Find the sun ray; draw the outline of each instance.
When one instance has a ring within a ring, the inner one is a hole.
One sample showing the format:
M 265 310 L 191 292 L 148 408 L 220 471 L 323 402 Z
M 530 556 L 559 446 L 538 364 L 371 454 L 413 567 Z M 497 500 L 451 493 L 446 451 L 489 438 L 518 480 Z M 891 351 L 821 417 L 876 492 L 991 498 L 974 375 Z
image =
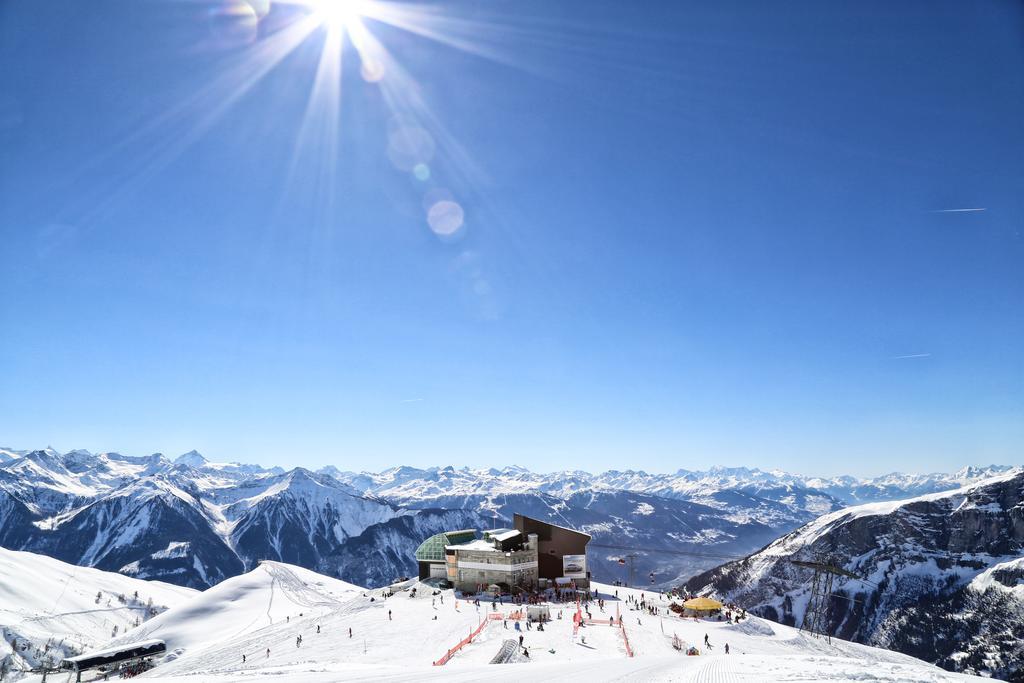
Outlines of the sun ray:
M 359 57 L 363 79 L 380 87 L 384 102 L 397 124 L 410 127 L 396 136 L 405 157 L 398 166 L 423 182 L 441 173 L 450 185 L 468 194 L 488 176 L 430 107 L 414 77 L 367 26 L 367 21 L 391 26 L 477 56 L 522 69 L 533 70 L 524 60 L 513 58 L 508 35 L 529 36 L 538 44 L 548 43 L 544 31 L 489 19 L 465 19 L 434 5 L 413 5 L 375 0 L 278 0 L 274 5 L 291 7 L 282 14 L 289 23 L 232 53 L 216 77 L 124 137 L 117 146 L 146 145 L 137 166 L 114 177 L 112 190 L 99 200 L 92 199 L 92 210 L 100 214 L 158 174 L 211 130 L 279 64 L 314 35 L 322 36 L 323 42 L 301 119 L 297 122 L 293 149 L 285 171 L 285 181 L 280 203 L 293 193 L 300 168 L 311 178 L 319 224 L 324 225 L 336 206 L 338 159 L 341 135 L 342 59 L 348 43 Z M 408 163 L 423 151 L 423 163 Z
M 491 27 L 488 23 L 458 19 L 441 15 L 435 8 L 410 6 L 384 2 L 373 2 L 366 5 L 363 16 L 375 20 L 476 56 L 514 67 L 522 68 L 523 64 L 510 55 L 495 48 L 499 40 L 486 44 L 467 36 L 480 36 L 490 31 Z
M 92 160 L 81 170 L 83 174 L 124 149 L 136 145 L 146 145 L 147 152 L 136 156 L 142 161 L 136 168 L 123 169 L 117 180 L 118 185 L 101 198 L 88 197 L 91 208 L 82 208 L 83 222 L 88 223 L 103 215 L 125 197 L 150 180 L 199 140 L 246 94 L 283 60 L 305 41 L 319 24 L 315 18 L 307 17 L 291 24 L 237 55 L 226 70 L 191 96 L 182 100 L 126 136 L 103 155 Z
M 336 196 L 337 160 L 339 151 L 339 130 L 345 26 L 339 23 L 330 23 L 325 26 L 326 32 L 314 80 L 298 130 L 289 164 L 285 188 L 291 188 L 297 171 L 303 158 L 311 153 L 316 154 L 316 195 L 325 199 L 325 205 L 319 208 L 327 215 L 334 208 Z
M 468 153 L 430 109 L 414 79 L 391 54 L 383 44 L 361 22 L 350 31 L 351 40 L 361 59 L 368 59 L 381 64 L 386 76 L 381 82 L 382 93 L 390 109 L 395 116 L 408 120 L 425 129 L 441 143 L 436 147 L 453 161 L 454 169 L 468 185 L 471 179 L 478 180 L 485 177 L 484 170 L 476 164 Z

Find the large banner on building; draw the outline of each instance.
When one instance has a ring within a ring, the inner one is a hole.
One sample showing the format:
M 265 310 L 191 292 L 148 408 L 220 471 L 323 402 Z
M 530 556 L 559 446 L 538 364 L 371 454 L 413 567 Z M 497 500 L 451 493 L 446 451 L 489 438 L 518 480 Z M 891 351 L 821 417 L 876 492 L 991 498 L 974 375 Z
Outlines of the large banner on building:
M 587 574 L 586 565 L 586 555 L 563 555 L 563 576 L 569 578 L 586 578 Z

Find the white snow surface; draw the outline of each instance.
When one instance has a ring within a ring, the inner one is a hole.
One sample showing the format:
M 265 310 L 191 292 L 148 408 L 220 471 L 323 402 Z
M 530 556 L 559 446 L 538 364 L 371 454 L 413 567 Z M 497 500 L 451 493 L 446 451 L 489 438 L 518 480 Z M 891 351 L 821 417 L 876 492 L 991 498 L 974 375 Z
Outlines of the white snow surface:
M 228 579 L 198 595 L 178 609 L 161 614 L 108 645 L 121 645 L 136 641 L 151 639 L 164 639 L 169 652 L 191 654 L 214 644 L 246 639 L 248 634 L 296 619 L 329 612 L 353 596 L 364 592 L 361 588 L 296 566 L 267 561 L 248 573 Z
M 158 611 L 184 603 L 199 593 L 195 590 L 158 582 L 140 580 L 96 569 L 71 565 L 46 556 L 0 548 L 0 629 L 5 637 L 0 639 L 0 659 L 11 655 L 10 641 L 12 637 L 20 643 L 12 669 L 37 663 L 42 656 L 59 657 L 94 648 L 110 639 L 115 626 L 121 633 L 133 627 L 136 619 L 145 620 L 148 616 L 149 600 Z M 20 644 L 28 644 L 28 649 L 21 650 Z M 47 654 L 41 651 L 49 645 Z
M 11 461 L 19 458 L 25 455 L 25 451 L 19 451 L 6 447 L 0 447 L 0 463 Z
M 1007 586 L 995 578 L 995 575 L 1001 572 L 1014 572 L 1018 575 L 1024 575 L 1024 557 L 1019 557 L 995 564 L 977 575 L 970 583 L 970 588 L 981 593 L 991 588 L 1016 594 L 1020 599 L 1024 599 L 1024 579 L 1019 579 L 1015 585 Z
M 500 620 L 488 621 L 480 636 L 442 667 L 431 664 L 484 621 L 493 608 L 485 599 L 479 608 L 448 590 L 434 597 L 431 588 L 411 581 L 386 600 L 381 589 L 365 590 L 283 563 L 265 562 L 250 573 L 230 579 L 103 646 L 155 638 L 166 641 L 169 653 L 160 664 L 139 679 L 169 683 L 200 680 L 221 683 L 267 680 L 281 683 L 351 681 L 467 681 L 545 679 L 590 681 L 745 681 L 790 680 L 961 681 L 972 677 L 950 673 L 905 655 L 837 640 L 829 644 L 788 627 L 751 617 L 740 624 L 652 615 L 629 607 L 626 596 L 645 597 L 667 614 L 668 600 L 651 592 L 600 585 L 595 586 L 607 601 L 604 613 L 591 603 L 594 620 L 606 619 L 620 609 L 634 657 L 628 658 L 620 629 L 607 623 L 584 625 L 574 639 L 571 617 L 574 605 L 551 604 L 552 620 L 544 631 L 522 630 L 530 658 L 518 664 L 488 664 L 507 639 L 516 639 L 520 633 Z M 673 635 L 701 650 L 702 656 L 686 656 L 672 648 Z M 504 618 L 518 608 L 508 603 L 496 609 Z M 416 597 L 410 597 L 409 586 L 419 586 Z M 712 648 L 703 647 L 706 633 Z M 723 654 L 727 642 L 732 654 Z

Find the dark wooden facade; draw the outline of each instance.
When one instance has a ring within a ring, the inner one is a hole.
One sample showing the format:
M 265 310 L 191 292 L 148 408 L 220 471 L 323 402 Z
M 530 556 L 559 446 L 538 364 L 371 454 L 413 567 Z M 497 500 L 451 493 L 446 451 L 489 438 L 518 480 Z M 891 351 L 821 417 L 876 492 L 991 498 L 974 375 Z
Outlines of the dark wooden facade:
M 585 555 L 587 543 L 592 539 L 588 534 L 551 524 L 515 513 L 513 523 L 514 528 L 520 530 L 525 535 L 536 534 L 538 538 L 538 577 L 552 580 L 563 576 L 563 564 L 562 559 L 564 555 Z

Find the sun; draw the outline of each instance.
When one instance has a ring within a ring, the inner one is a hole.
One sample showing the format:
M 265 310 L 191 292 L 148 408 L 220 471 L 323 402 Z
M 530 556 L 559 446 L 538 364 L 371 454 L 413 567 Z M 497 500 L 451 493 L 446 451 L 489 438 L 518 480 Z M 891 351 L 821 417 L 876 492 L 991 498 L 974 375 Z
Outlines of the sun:
M 359 21 L 362 15 L 362 7 L 364 3 L 360 0 L 309 0 L 308 4 L 324 25 L 333 28 L 349 29 Z

